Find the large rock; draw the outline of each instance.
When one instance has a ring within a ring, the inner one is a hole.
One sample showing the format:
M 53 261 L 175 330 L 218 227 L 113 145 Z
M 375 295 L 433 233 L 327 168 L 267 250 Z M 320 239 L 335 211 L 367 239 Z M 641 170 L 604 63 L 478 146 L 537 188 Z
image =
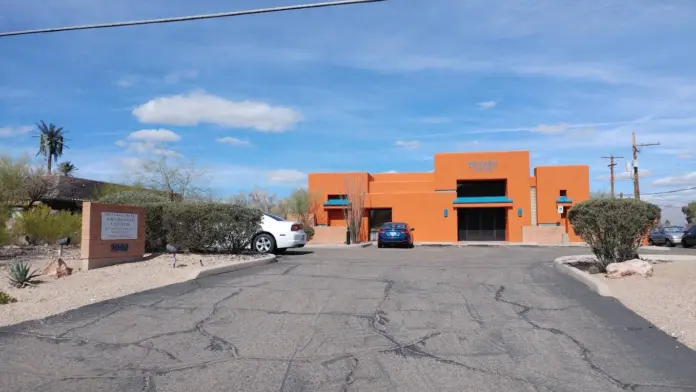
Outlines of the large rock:
M 645 261 L 638 259 L 634 259 L 619 263 L 611 263 L 606 268 L 606 278 L 620 278 L 625 276 L 638 275 L 647 278 L 653 276 L 653 268 L 651 264 Z
M 71 275 L 72 271 L 63 260 L 62 258 L 58 258 L 58 259 L 51 262 L 45 267 L 43 271 L 43 275 L 48 276 L 54 276 L 58 278 Z

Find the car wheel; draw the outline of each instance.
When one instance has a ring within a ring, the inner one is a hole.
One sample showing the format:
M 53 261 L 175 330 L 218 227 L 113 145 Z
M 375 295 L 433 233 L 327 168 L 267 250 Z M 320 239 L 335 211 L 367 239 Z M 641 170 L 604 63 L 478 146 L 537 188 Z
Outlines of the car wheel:
M 654 246 L 654 243 L 652 239 L 648 239 L 648 245 L 650 246 Z
M 690 248 L 690 244 L 689 246 L 685 240 L 682 240 L 681 243 L 683 248 Z
M 674 245 L 671 240 L 666 240 L 665 242 L 665 246 L 668 247 L 674 247 Z
M 380 242 L 377 243 L 378 248 L 383 248 L 383 244 Z
M 273 253 L 276 249 L 276 243 L 274 237 L 268 234 L 263 233 L 259 235 L 254 238 L 253 245 L 254 250 L 260 253 Z

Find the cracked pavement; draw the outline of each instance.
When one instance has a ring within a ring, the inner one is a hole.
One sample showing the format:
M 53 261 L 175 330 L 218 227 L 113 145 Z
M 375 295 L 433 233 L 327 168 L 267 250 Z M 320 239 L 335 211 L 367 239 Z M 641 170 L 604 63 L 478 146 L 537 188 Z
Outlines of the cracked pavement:
M 383 391 L 579 391 L 696 391 L 696 354 L 611 299 L 599 297 L 574 280 L 558 272 L 551 261 L 561 255 L 578 253 L 578 249 L 528 248 L 423 248 L 409 249 L 340 249 L 288 254 L 274 264 L 157 289 L 81 308 L 46 319 L 0 329 L 0 391 Z

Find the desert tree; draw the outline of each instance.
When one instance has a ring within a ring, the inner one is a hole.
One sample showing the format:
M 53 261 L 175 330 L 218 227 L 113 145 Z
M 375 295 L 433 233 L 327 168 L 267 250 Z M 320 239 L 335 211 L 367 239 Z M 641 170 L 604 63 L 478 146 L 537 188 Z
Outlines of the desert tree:
M 58 179 L 55 175 L 48 174 L 42 166 L 38 166 L 25 163 L 22 168 L 21 193 L 24 199 L 27 203 L 27 208 L 31 208 L 36 203 L 56 196 L 58 184 Z
M 306 226 L 313 226 L 314 224 L 313 219 L 319 199 L 318 195 L 311 192 L 306 188 L 297 188 L 283 201 L 289 214 L 293 215 L 301 223 Z
M 684 215 L 687 222 L 687 224 L 692 224 L 696 215 L 696 201 L 692 201 L 687 205 L 682 207 L 681 210 Z
M 68 161 L 62 161 L 58 166 L 58 172 L 61 176 L 72 177 L 73 177 L 78 170 L 78 169 L 72 162 Z
M 350 234 L 351 243 L 359 243 L 363 227 L 364 208 L 365 204 L 366 191 L 364 182 L 359 180 L 361 178 L 350 176 L 346 176 L 345 181 L 345 194 L 348 204 L 343 210 L 344 217 Z
M 207 174 L 205 170 L 197 168 L 194 162 L 181 163 L 175 162 L 171 162 L 166 156 L 162 156 L 157 159 L 147 159 L 136 173 L 136 182 L 152 189 L 162 191 L 170 201 L 187 200 L 195 200 L 205 195 L 205 190 L 201 185 Z
M 63 150 L 68 147 L 65 143 L 65 135 L 66 131 L 61 127 L 58 127 L 52 123 L 48 124 L 41 120 L 40 123 L 36 124 L 39 131 L 39 150 L 37 154 L 45 157 L 47 171 L 50 175 L 52 171 L 52 163 L 57 163 L 58 159 L 63 155 Z

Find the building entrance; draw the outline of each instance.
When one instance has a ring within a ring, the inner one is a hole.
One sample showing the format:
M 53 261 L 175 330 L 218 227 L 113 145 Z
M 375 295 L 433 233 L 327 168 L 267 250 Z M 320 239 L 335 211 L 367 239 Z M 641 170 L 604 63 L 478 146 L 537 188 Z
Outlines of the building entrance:
M 458 241 L 505 241 L 507 224 L 506 213 L 506 208 L 457 208 L 458 230 Z

